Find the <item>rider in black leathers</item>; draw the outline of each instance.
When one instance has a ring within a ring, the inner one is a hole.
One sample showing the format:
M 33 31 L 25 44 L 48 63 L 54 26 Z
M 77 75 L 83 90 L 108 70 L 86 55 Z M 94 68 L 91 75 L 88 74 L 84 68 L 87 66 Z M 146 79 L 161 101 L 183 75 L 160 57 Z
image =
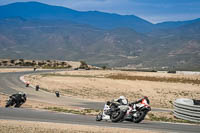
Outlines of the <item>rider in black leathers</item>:
M 11 99 L 12 97 L 15 103 L 16 103 L 15 106 L 16 107 L 17 107 L 21 104 L 25 103 L 27 98 L 26 99 L 26 94 L 21 92 L 14 94 L 10 96 Z

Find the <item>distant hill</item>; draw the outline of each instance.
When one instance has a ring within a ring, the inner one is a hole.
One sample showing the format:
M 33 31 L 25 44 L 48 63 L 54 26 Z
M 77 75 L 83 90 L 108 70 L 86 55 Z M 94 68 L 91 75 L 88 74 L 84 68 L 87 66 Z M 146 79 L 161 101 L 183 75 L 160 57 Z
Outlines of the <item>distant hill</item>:
M 122 15 L 106 13 L 95 11 L 81 12 L 77 11 L 67 8 L 55 6 L 52 6 L 36 2 L 18 2 L 20 3 L 15 3 L 3 6 L 0 6 L 0 10 L 1 14 L 0 13 L 0 18 L 11 17 L 18 17 L 18 16 L 22 17 L 26 19 L 43 19 L 56 20 L 54 19 L 73 21 L 77 23 L 88 24 L 97 28 L 108 29 L 118 28 L 125 27 L 133 28 L 135 30 L 139 32 L 145 32 L 150 31 L 153 29 L 154 25 L 151 23 L 145 20 L 133 15 Z
M 200 63 L 200 59 L 199 61 L 200 55 L 200 21 L 199 23 L 198 21 L 193 23 L 184 25 L 174 29 L 169 30 L 165 30 L 155 33 L 151 33 L 153 34 L 152 38 L 154 38 L 152 42 L 153 44 L 151 48 L 148 52 L 150 52 L 143 58 L 146 60 L 150 60 L 149 57 L 155 59 L 155 62 L 159 63 L 156 65 L 164 65 L 173 67 L 186 68 L 190 69 L 193 68 L 199 69 Z M 152 54 L 155 50 L 156 52 L 154 55 Z
M 200 22 L 200 18 L 197 19 L 185 21 L 171 21 L 159 23 L 156 24 L 156 29 L 170 29 L 177 28 L 184 25 L 191 24 L 196 22 Z
M 122 67 L 159 69 L 164 68 L 168 69 L 191 70 L 200 70 L 200 23 L 199 19 L 181 22 L 168 22 L 156 25 L 149 23 L 138 18 L 140 21 L 136 21 L 137 19 L 133 21 L 129 21 L 128 17 L 134 18 L 134 16 L 123 16 L 114 14 L 110 14 L 98 12 L 79 12 L 67 8 L 51 6 L 35 2 L 29 2 L 27 3 L 17 3 L 4 6 L 0 6 L 0 12 L 5 12 L 0 14 L 0 58 L 6 58 L 18 59 L 22 58 L 29 59 L 42 59 L 73 60 L 78 61 L 83 60 L 90 64 L 101 66 Z M 99 24 L 95 22 L 98 15 L 102 15 L 101 20 Z M 135 23 L 139 24 L 143 28 L 137 27 L 135 29 Z M 144 27 L 146 24 L 151 25 L 149 29 Z M 115 19 L 109 20 L 109 19 L 115 16 Z M 107 25 L 114 24 L 110 27 Z M 125 22 L 130 24 L 131 25 L 125 24 Z M 146 23 L 139 23 L 142 21 Z M 137 28 L 141 30 L 142 31 L 138 31 Z
M 120 60 L 124 58 L 129 58 L 126 56 L 132 56 L 134 57 L 140 54 L 141 50 L 143 47 L 145 38 L 144 35 L 138 33 L 133 30 L 128 28 L 124 28 L 109 30 L 107 31 L 94 28 L 87 25 L 84 25 L 73 23 L 66 21 L 62 21 L 32 20 L 26 20 L 18 17 L 16 18 L 8 18 L 0 20 L 0 57 L 6 58 L 7 57 L 11 58 L 13 57 L 18 58 L 22 58 L 26 57 L 30 59 L 53 59 L 51 58 L 62 60 L 66 59 L 71 60 L 86 60 L 92 63 L 98 64 L 115 65 Z M 132 48 L 135 51 L 131 51 Z

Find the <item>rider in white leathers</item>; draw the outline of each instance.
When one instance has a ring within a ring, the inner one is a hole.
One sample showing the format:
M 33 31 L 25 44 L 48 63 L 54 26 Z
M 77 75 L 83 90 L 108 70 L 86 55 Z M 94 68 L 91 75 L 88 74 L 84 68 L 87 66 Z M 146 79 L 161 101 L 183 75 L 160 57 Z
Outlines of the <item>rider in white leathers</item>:
M 127 105 L 128 104 L 128 100 L 123 96 L 121 96 L 117 99 L 114 99 L 114 101 L 119 103 L 121 105 Z
M 103 115 L 102 119 L 107 120 L 111 119 L 110 118 L 110 115 L 108 115 L 109 112 L 108 111 L 110 110 L 110 106 L 108 105 L 110 105 L 110 101 L 106 101 L 108 102 L 104 105 Z M 113 101 L 119 103 L 121 105 L 128 105 L 128 101 L 124 96 L 120 96 L 118 99 L 114 99 Z

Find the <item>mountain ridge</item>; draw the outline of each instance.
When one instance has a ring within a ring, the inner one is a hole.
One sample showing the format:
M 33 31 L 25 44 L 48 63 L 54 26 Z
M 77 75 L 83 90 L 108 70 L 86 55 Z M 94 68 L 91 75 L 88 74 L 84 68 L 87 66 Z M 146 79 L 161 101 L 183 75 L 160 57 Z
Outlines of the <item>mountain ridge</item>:
M 27 18 L 17 15 L 11 17 L 3 13 L 4 17 L 0 13 L 0 58 L 16 58 L 39 59 L 77 60 L 76 61 L 84 60 L 90 64 L 111 66 L 118 67 L 129 66 L 129 67 L 158 69 L 165 68 L 176 68 L 182 70 L 186 70 L 191 69 L 196 70 L 200 70 L 200 23 L 199 19 L 186 22 L 178 22 L 173 25 L 175 27 L 155 28 L 155 24 L 152 29 L 148 29 L 148 32 L 143 30 L 139 31 L 133 27 L 130 27 L 126 25 L 113 27 L 106 29 L 88 23 L 86 24 L 78 21 L 76 22 L 71 19 L 40 19 L 41 15 L 37 18 Z M 97 16 L 98 12 L 92 12 L 92 16 Z M 117 20 L 122 18 L 117 15 L 116 15 Z M 106 13 L 100 14 L 101 15 L 111 15 Z M 107 23 L 112 24 L 110 21 L 104 21 Z M 0 10 L 2 12 L 2 7 L 1 5 Z M 105 17 L 101 17 L 102 21 Z M 128 20 L 127 15 L 125 20 Z M 46 7 L 46 4 L 42 5 Z
M 70 20 L 79 23 L 88 24 L 95 27 L 105 29 L 109 29 L 123 27 L 125 26 L 131 28 L 135 29 L 136 31 L 143 32 L 149 31 L 153 29 L 154 25 L 151 23 L 145 20 L 134 15 L 123 15 L 107 13 L 96 11 L 88 11 L 82 12 L 73 10 L 68 8 L 56 6 L 48 5 L 37 2 L 16 2 L 18 3 L 7 4 L 9 5 L 0 6 L 0 12 L 4 12 L 4 14 L 0 14 L 0 18 L 9 17 L 15 17 L 20 16 L 26 19 L 59 19 Z

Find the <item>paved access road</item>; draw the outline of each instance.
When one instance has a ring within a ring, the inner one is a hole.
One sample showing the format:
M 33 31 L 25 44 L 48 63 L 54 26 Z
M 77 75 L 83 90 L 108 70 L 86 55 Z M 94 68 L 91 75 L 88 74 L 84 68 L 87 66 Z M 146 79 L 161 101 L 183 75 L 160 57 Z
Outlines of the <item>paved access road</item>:
M 67 123 L 71 124 L 92 125 L 99 126 L 116 127 L 127 128 L 138 129 L 155 130 L 159 130 L 168 132 L 193 133 L 199 133 L 200 129 L 199 125 L 180 124 L 164 123 L 158 122 L 144 121 L 140 124 L 136 124 L 129 122 L 114 123 L 102 121 L 103 122 L 97 122 L 95 121 L 95 117 L 91 116 L 76 115 L 59 113 L 52 112 L 46 111 L 38 111 L 29 109 L 25 109 L 19 108 L 20 109 L 6 108 L 0 108 L 0 119 L 17 120 L 39 121 L 44 122 Z M 103 103 L 94 102 L 75 98 L 69 97 L 64 97 L 56 98 L 55 95 L 47 92 L 41 91 L 36 92 L 35 89 L 30 87 L 26 88 L 25 86 L 19 79 L 20 76 L 33 73 L 33 72 L 17 72 L 15 73 L 0 73 L 0 92 L 10 95 L 19 91 L 23 91 L 27 93 L 28 94 L 28 98 L 36 100 L 50 103 L 54 103 L 62 105 L 66 105 L 77 106 L 96 109 L 102 109 L 103 105 Z M 154 110 L 157 111 L 170 111 L 168 110 L 156 109 Z M 34 72 L 35 73 L 42 73 L 40 72 Z M 52 72 L 50 71 L 45 71 L 48 72 Z

